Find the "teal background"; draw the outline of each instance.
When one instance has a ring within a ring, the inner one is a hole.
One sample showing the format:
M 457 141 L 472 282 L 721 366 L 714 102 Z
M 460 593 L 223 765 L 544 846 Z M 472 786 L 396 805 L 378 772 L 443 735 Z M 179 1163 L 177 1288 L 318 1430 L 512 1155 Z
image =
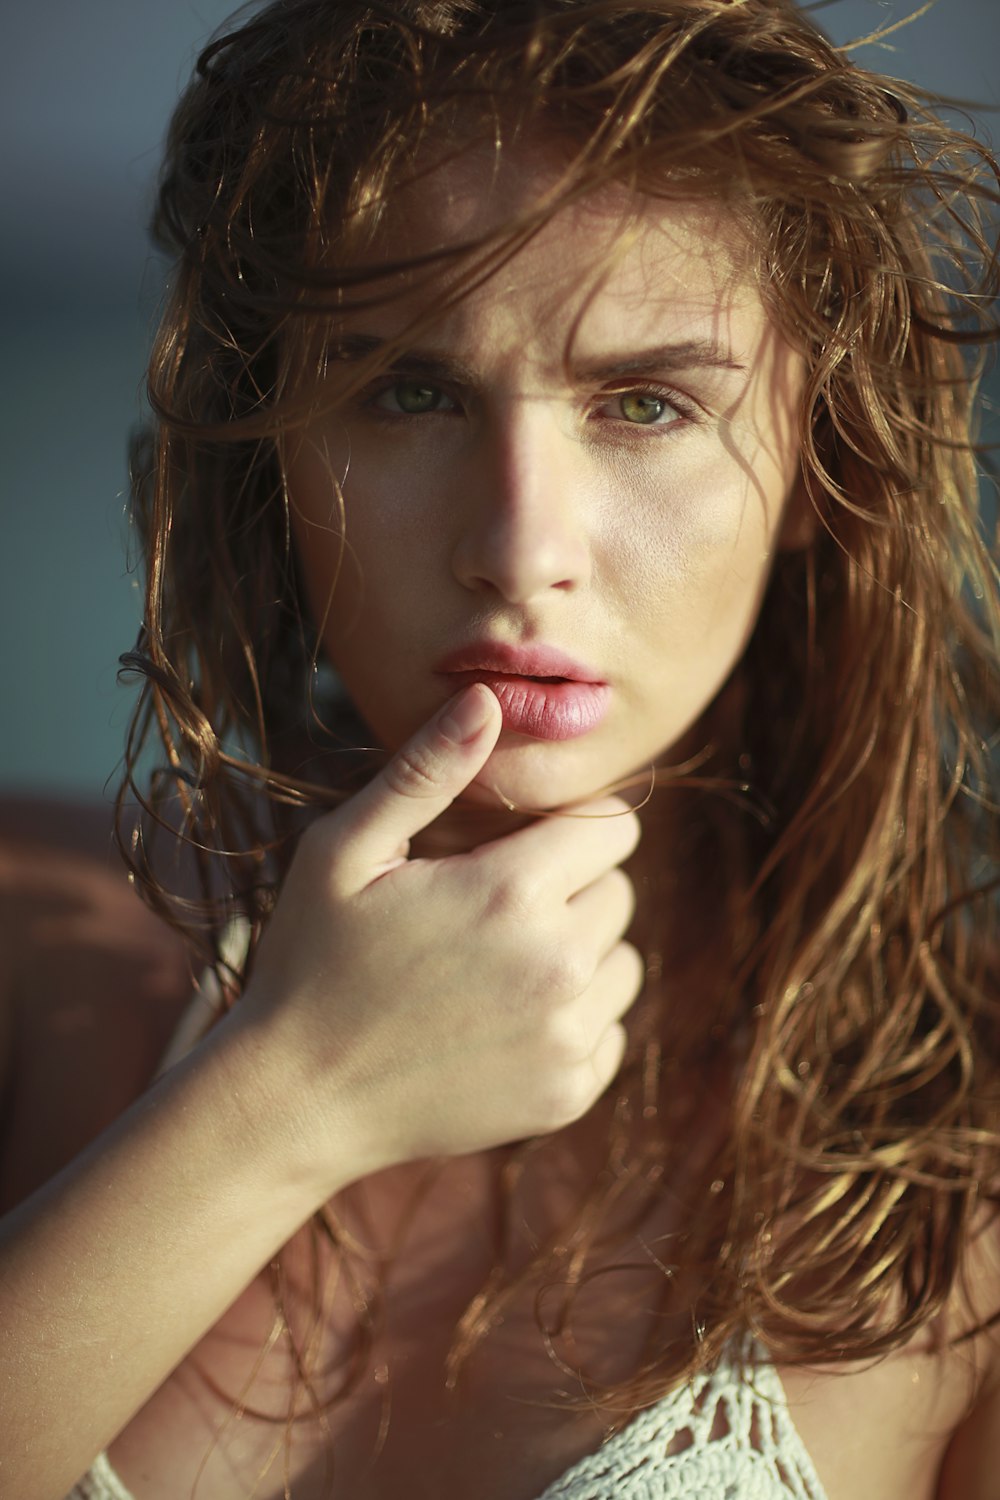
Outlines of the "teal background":
M 0 99 L 0 321 L 3 357 L 0 361 L 0 791 L 105 799 L 114 781 L 131 700 L 115 682 L 117 657 L 133 643 L 141 610 L 137 584 L 126 568 L 125 441 L 140 412 L 142 368 L 158 302 L 162 271 L 147 248 L 144 230 L 160 143 L 171 106 L 199 45 L 232 8 L 226 0 L 41 0 L 36 5 L 4 6 Z M 891 39 L 897 49 L 861 52 L 859 58 L 952 95 L 996 105 L 1000 98 L 1000 3 L 996 0 L 940 0 L 931 12 Z M 836 0 L 817 16 L 838 41 L 847 41 L 918 7 L 885 0 Z M 998 140 L 997 116 L 984 115 L 980 130 Z

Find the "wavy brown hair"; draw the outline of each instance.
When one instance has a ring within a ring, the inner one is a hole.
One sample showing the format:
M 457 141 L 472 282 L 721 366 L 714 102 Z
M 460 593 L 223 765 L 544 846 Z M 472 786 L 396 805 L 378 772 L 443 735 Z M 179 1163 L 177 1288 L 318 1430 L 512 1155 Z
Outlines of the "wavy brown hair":
M 626 1386 L 605 1394 L 623 1414 L 651 1401 L 749 1327 L 780 1361 L 856 1359 L 892 1349 L 936 1317 L 953 1291 L 983 1203 L 995 1204 L 999 1153 L 995 820 L 988 785 L 998 695 L 996 577 L 979 498 L 973 407 L 997 286 L 997 262 L 984 221 L 997 200 L 995 164 L 975 139 L 943 123 L 919 91 L 860 68 L 788 0 L 278 0 L 229 29 L 206 49 L 173 121 L 155 223 L 175 270 L 148 378 L 153 421 L 135 453 L 135 512 L 148 566 L 145 622 L 137 649 L 122 661 L 145 678 L 126 760 L 144 817 L 126 852 L 143 890 L 238 993 L 241 979 L 220 957 L 226 918 L 245 913 L 256 943 L 309 808 L 331 805 L 370 767 L 347 709 L 326 694 L 314 627 L 300 606 L 280 455 L 287 433 L 351 392 L 328 356 L 339 309 L 380 302 L 401 266 L 372 265 L 364 253 L 396 191 L 436 155 L 488 141 L 498 150 L 537 131 L 564 143 L 564 170 L 552 192 L 520 221 L 404 268 L 460 298 L 563 207 L 614 181 L 640 195 L 721 201 L 740 228 L 771 317 L 807 359 L 801 416 L 802 484 L 818 519 L 814 541 L 779 558 L 746 656 L 705 721 L 699 774 L 663 776 L 689 827 L 687 854 L 712 898 L 725 970 L 693 1017 L 662 1001 L 672 939 L 653 870 L 640 915 L 651 971 L 600 1159 L 575 1219 L 514 1274 L 502 1259 L 455 1334 L 453 1376 L 515 1289 L 560 1283 L 565 1306 L 543 1333 L 556 1342 L 572 1321 L 572 1298 L 610 1248 L 602 1227 L 616 1204 L 638 1225 L 670 1181 L 678 1149 L 658 1110 L 671 1078 L 728 1050 L 732 1077 L 724 1141 L 699 1172 L 662 1296 L 668 1311 L 681 1283 L 693 1315 L 646 1352 Z M 498 1152 L 499 1237 L 521 1180 L 545 1143 Z M 159 863 L 182 839 L 193 849 L 199 888 L 181 894 Z M 147 791 L 131 771 L 150 742 L 164 761 Z M 317 1220 L 350 1262 L 334 1209 Z M 367 1354 L 363 1326 L 353 1371 Z

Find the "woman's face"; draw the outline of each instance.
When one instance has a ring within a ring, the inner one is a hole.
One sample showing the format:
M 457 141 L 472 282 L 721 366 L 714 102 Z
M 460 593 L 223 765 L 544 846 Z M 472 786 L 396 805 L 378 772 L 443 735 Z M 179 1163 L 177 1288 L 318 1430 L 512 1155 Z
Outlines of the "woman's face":
M 287 457 L 294 530 L 307 594 L 327 652 L 365 720 L 386 747 L 395 748 L 464 683 L 479 678 L 496 690 L 504 709 L 504 731 L 472 795 L 501 796 L 521 807 L 548 808 L 580 799 L 657 760 L 697 720 L 739 659 L 754 623 L 775 550 L 795 523 L 785 511 L 798 472 L 796 439 L 800 362 L 767 320 L 758 290 L 738 267 L 722 215 L 704 206 L 649 202 L 625 224 L 623 190 L 611 188 L 560 214 L 485 283 L 442 314 L 393 367 L 347 406 L 316 422 Z M 535 200 L 552 176 L 545 157 L 525 155 L 495 170 L 492 159 L 472 154 L 437 170 L 397 198 L 372 259 L 407 259 L 505 222 Z M 342 356 L 356 359 L 403 332 L 429 305 L 414 279 L 384 306 L 344 316 Z M 332 478 L 343 482 L 344 532 Z

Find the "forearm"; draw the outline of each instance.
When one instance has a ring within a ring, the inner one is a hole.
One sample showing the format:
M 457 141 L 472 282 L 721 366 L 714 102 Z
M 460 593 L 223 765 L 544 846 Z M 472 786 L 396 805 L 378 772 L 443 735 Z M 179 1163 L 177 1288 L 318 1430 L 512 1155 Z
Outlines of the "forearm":
M 0 1402 L 0 1492 L 28 1500 L 57 1500 L 315 1208 L 316 1188 L 283 1170 L 251 1040 L 234 1027 L 221 1032 L 161 1081 L 75 1163 L 4 1221 L 0 1233 L 0 1275 L 4 1326 Z
M 413 735 L 406 750 L 355 798 L 305 831 L 255 959 L 252 978 L 236 1010 L 87 1154 L 2 1227 L 0 1265 L 8 1330 L 0 1386 L 0 1492 L 26 1500 L 57 1500 L 315 1208 L 349 1182 L 397 1162 L 473 1152 L 566 1126 L 591 1107 L 620 1065 L 625 1038 L 621 1020 L 641 987 L 645 965 L 624 937 L 634 909 L 633 886 L 619 867 L 637 846 L 639 822 L 625 804 L 610 798 L 588 805 L 593 816 L 530 823 L 463 856 L 407 861 L 408 841 L 432 823 L 481 770 L 502 727 L 499 703 L 477 683 Z M 456 704 L 475 711 L 479 727 L 451 714 Z

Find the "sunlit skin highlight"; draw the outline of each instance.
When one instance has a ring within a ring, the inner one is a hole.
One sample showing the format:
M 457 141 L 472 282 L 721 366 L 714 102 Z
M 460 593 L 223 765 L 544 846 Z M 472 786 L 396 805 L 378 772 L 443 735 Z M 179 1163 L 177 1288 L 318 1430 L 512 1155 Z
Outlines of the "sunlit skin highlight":
M 288 452 L 293 522 L 308 599 L 330 659 L 379 743 L 394 749 L 447 698 L 453 686 L 434 669 L 443 656 L 479 641 L 518 647 L 549 646 L 586 665 L 607 688 L 607 710 L 590 732 L 558 741 L 506 730 L 471 795 L 541 809 L 572 803 L 654 763 L 694 725 L 740 657 L 754 624 L 775 549 L 793 538 L 787 498 L 795 488 L 800 361 L 766 317 L 759 291 L 739 266 L 727 225 L 712 207 L 651 201 L 626 223 L 619 189 L 608 190 L 555 216 L 499 273 L 442 315 L 430 334 L 344 408 L 320 418 Z M 429 251 L 524 212 L 544 189 L 551 167 L 541 155 L 507 163 L 488 185 L 475 154 L 429 173 L 417 191 L 400 194 L 375 251 L 389 260 Z M 401 335 L 426 308 L 427 293 L 414 290 L 371 310 L 344 316 L 338 357 L 349 360 Z M 347 547 L 343 545 L 335 481 L 342 481 Z

